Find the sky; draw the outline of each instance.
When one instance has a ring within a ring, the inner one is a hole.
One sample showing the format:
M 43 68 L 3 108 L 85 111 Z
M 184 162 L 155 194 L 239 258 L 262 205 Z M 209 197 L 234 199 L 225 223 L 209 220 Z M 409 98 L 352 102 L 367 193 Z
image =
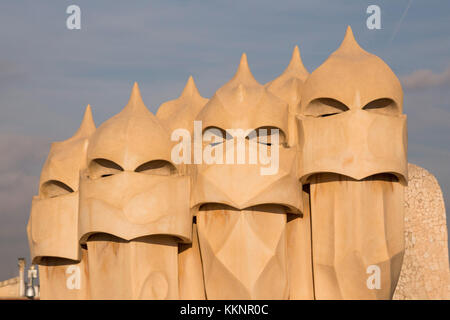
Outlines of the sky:
M 266 83 L 278 76 L 288 64 L 294 47 L 298 44 L 305 67 L 311 72 L 323 63 L 331 53 L 337 49 L 344 36 L 347 24 L 351 26 L 358 42 L 364 49 L 381 57 L 401 79 L 405 95 L 404 110 L 408 117 L 408 161 L 426 168 L 438 178 L 448 208 L 450 198 L 450 2 L 409 0 L 381 1 L 294 1 L 198 0 L 188 1 L 0 1 L 0 281 L 17 275 L 17 257 L 29 257 L 26 230 L 32 196 L 37 193 L 40 172 L 52 142 L 68 139 L 78 129 L 86 104 L 91 104 L 96 124 L 100 124 L 118 112 L 126 105 L 134 80 L 139 83 L 144 103 L 154 113 L 161 103 L 179 96 L 188 77 L 192 74 L 202 95 L 208 98 L 233 76 L 243 52 L 247 53 L 251 70 L 259 82 Z M 66 26 L 66 8 L 73 3 L 81 7 L 81 30 L 68 30 Z M 369 30 L 366 25 L 368 5 L 378 5 L 381 10 L 381 30 Z

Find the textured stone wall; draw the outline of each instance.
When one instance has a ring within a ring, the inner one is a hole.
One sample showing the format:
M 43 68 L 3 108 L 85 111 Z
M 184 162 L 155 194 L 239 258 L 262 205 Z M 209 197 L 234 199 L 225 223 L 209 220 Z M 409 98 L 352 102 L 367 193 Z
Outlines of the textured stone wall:
M 445 207 L 441 189 L 435 177 L 426 170 L 410 163 L 408 169 L 409 181 L 405 193 L 405 225 L 406 249 L 400 278 L 393 299 L 450 299 L 450 277 Z

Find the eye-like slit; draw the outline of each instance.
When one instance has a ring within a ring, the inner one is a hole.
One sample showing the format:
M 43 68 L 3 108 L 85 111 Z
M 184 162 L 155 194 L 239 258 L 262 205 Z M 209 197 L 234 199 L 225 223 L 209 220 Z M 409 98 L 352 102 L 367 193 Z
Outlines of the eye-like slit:
M 380 98 L 382 99 L 377 99 L 372 101 L 365 105 L 362 109 L 367 111 L 372 112 L 388 115 L 394 115 L 400 113 L 396 104 L 392 99 L 386 98 Z
M 110 160 L 99 158 L 92 160 L 89 166 L 88 174 L 91 179 L 105 178 L 124 171 L 122 167 L 116 163 Z
M 66 184 L 61 181 L 57 180 L 50 180 L 46 182 L 41 186 L 41 194 L 43 198 L 52 198 L 67 194 L 75 192 L 74 191 L 74 190 Z
M 284 145 L 286 141 L 286 137 L 284 131 L 279 128 L 271 126 L 267 126 L 263 127 L 260 127 L 256 129 L 249 134 L 245 137 L 248 140 L 252 139 L 256 139 L 256 142 L 263 145 L 270 146 L 274 145 L 275 135 L 278 135 L 277 140 L 278 138 L 278 144 L 283 145 Z
M 166 176 L 170 175 L 175 174 L 177 170 L 176 170 L 175 166 L 168 161 L 164 160 L 151 160 L 139 166 L 135 169 L 135 172 L 138 172 L 146 174 L 155 175 L 159 175 Z
M 315 99 L 308 104 L 304 112 L 306 116 L 321 117 L 332 116 L 344 112 L 348 111 L 349 109 L 345 104 L 337 100 L 330 98 L 319 98 Z

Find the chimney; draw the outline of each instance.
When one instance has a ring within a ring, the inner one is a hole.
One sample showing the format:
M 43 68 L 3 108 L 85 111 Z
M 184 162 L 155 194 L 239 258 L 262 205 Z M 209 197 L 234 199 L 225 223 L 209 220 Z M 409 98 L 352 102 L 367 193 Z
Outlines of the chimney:
M 25 270 L 25 258 L 20 258 L 18 259 L 19 275 L 19 296 L 21 297 L 25 296 L 25 280 L 24 276 Z

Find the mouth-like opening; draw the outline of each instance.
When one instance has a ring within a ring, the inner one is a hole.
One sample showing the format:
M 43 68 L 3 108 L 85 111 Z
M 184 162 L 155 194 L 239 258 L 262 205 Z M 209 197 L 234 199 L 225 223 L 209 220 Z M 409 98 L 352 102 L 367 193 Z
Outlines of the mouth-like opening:
M 292 209 L 282 204 L 272 203 L 267 203 L 259 204 L 240 209 L 227 204 L 219 203 L 204 203 L 199 206 L 198 210 L 199 212 L 216 211 L 220 210 L 237 212 L 240 211 L 251 211 L 271 213 L 276 213 L 285 214 L 292 213 Z
M 87 237 L 86 244 L 89 242 L 109 242 L 118 244 L 120 243 L 124 244 L 127 243 L 136 242 L 152 244 L 171 245 L 176 246 L 183 240 L 176 236 L 164 234 L 155 234 L 137 237 L 129 240 L 107 233 L 93 233 Z
M 43 266 L 58 266 L 71 265 L 79 263 L 79 261 L 60 257 L 46 256 L 36 256 L 31 263 L 36 264 Z
M 398 182 L 403 184 L 404 179 L 401 175 L 394 173 L 390 172 L 373 174 L 360 179 L 353 178 L 353 177 L 337 173 L 331 172 L 318 172 L 320 173 L 315 173 L 307 176 L 304 185 L 310 185 L 314 180 L 314 183 L 324 183 L 338 181 L 375 181 Z

